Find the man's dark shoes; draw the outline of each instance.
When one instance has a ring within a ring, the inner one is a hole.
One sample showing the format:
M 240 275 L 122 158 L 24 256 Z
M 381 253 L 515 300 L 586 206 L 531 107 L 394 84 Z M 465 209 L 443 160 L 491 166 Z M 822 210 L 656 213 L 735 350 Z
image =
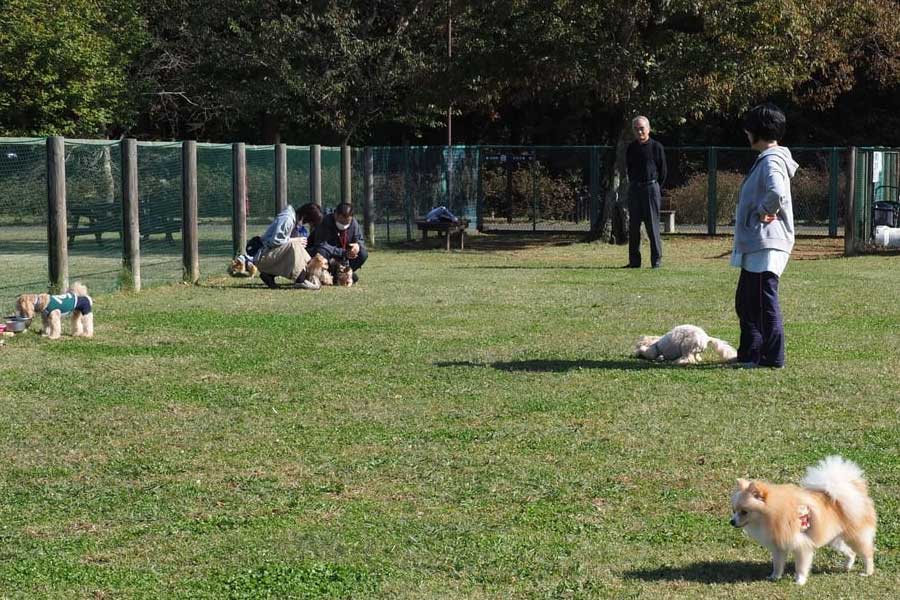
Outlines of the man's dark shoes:
M 652 265 L 653 270 L 654 269 L 658 269 L 661 268 L 661 264 L 662 263 L 658 262 Z
M 621 268 L 640 268 L 640 265 L 628 264 L 626 265 L 625 265 Z
M 270 289 L 277 289 L 278 285 L 275 282 L 274 275 L 264 273 L 260 273 L 260 278 L 266 286 Z

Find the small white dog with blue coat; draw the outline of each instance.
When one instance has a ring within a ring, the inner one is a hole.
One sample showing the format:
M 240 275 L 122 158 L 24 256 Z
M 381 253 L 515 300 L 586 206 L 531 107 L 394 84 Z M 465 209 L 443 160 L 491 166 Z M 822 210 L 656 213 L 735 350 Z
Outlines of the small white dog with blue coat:
M 18 297 L 16 303 L 16 315 L 30 319 L 39 311 L 42 319 L 42 334 L 51 339 L 58 339 L 61 334 L 61 321 L 63 316 L 71 315 L 73 329 L 72 336 L 93 338 L 93 302 L 86 287 L 79 282 L 75 282 L 64 294 L 56 295 L 46 294 L 23 294 Z
M 636 345 L 634 354 L 638 357 L 656 361 L 671 361 L 678 365 L 695 364 L 702 361 L 701 355 L 708 346 L 712 346 L 713 350 L 727 363 L 736 360 L 737 352 L 731 345 L 720 339 L 709 336 L 702 328 L 687 324 L 675 327 L 663 336 L 642 336 Z

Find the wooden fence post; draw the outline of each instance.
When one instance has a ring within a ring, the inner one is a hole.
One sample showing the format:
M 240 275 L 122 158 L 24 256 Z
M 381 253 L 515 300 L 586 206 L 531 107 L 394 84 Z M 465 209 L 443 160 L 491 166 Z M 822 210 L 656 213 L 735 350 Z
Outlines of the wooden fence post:
M 600 226 L 599 222 L 600 216 L 600 171 L 601 157 L 600 148 L 596 146 L 591 146 L 590 151 L 590 168 L 589 183 L 590 209 L 590 228 L 592 232 L 598 230 Z
M 321 148 L 320 144 L 310 145 L 310 173 L 309 177 L 310 185 L 310 201 L 322 207 L 322 190 L 321 167 Z
M 855 208 L 856 198 L 856 189 L 858 184 L 856 175 L 857 157 L 857 147 L 851 147 L 849 157 L 848 174 L 849 180 L 847 188 L 847 196 L 845 202 L 845 213 L 844 218 L 845 222 L 844 235 L 844 256 L 854 256 L 856 253 L 856 212 Z
M 364 168 L 364 235 L 368 246 L 374 247 L 375 243 L 375 218 L 374 195 L 374 162 L 373 151 L 371 147 L 366 147 L 364 150 L 363 164 Z
M 837 237 L 838 217 L 839 179 L 840 165 L 840 157 L 838 148 L 832 148 L 831 152 L 829 172 L 829 237 Z
M 233 179 L 232 186 L 232 235 L 233 255 L 244 254 L 247 242 L 247 191 L 246 168 L 246 148 L 244 143 L 232 143 L 232 160 L 233 164 L 232 175 Z
M 68 287 L 67 219 L 66 208 L 66 183 L 64 138 L 60 136 L 53 136 L 48 138 L 46 143 L 47 157 L 48 215 L 47 225 L 49 289 L 51 293 L 60 293 Z
M 351 181 L 352 170 L 351 155 L 351 147 L 348 145 L 341 145 L 341 174 L 340 185 L 341 193 L 341 202 L 345 203 L 352 204 Z
M 406 238 L 408 242 L 412 239 L 412 223 L 414 216 L 414 212 L 412 204 L 412 198 L 410 170 L 411 151 L 410 146 L 406 143 L 403 150 L 403 165 L 404 171 L 403 178 L 404 200 L 404 206 L 406 230 Z
M 197 142 L 192 140 L 182 142 L 182 192 L 183 206 L 182 225 L 184 281 L 195 285 L 199 280 L 198 211 L 197 176 Z
M 288 203 L 287 170 L 287 153 L 286 144 L 275 144 L 275 197 L 276 215 L 286 208 Z
M 707 193 L 708 211 L 707 222 L 708 235 L 712 236 L 716 235 L 717 229 L 717 151 L 715 147 L 708 148 L 708 159 L 707 163 L 708 175 L 708 188 Z
M 138 178 L 137 149 L 137 139 L 128 138 L 121 141 L 122 213 L 123 265 L 127 279 L 126 285 L 135 291 L 140 291 L 141 287 L 140 225 L 140 212 Z

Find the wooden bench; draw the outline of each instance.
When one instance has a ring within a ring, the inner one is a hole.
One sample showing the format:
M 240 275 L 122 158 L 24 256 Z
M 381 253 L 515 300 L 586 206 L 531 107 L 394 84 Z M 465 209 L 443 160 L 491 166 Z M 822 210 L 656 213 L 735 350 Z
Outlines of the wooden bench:
M 121 208 L 113 202 L 93 202 L 91 203 L 76 203 L 68 207 L 68 225 L 67 232 L 69 245 L 80 235 L 93 235 L 98 243 L 102 243 L 102 234 L 107 233 L 118 233 L 121 239 L 122 221 Z M 155 212 L 150 210 L 150 205 L 142 202 L 140 208 L 140 232 L 143 239 L 147 240 L 151 234 L 165 234 L 165 239 L 170 242 L 174 241 L 172 233 L 181 231 L 182 226 L 180 218 L 174 210 L 167 212 L 157 206 Z M 175 208 L 180 211 L 180 206 Z
M 102 234 L 116 232 L 121 235 L 122 222 L 121 215 L 116 209 L 116 205 L 111 202 L 102 202 L 98 203 L 76 203 L 68 207 L 68 225 L 67 232 L 69 245 L 73 242 L 76 236 L 83 235 L 94 235 L 97 242 L 102 243 Z
M 675 233 L 675 210 L 660 210 L 660 218 L 662 226 L 662 233 Z
M 174 241 L 172 234 L 182 230 L 182 223 L 180 217 L 175 216 L 171 213 L 161 214 L 152 212 L 142 203 L 140 211 L 140 232 L 143 240 L 147 240 L 151 234 L 165 234 L 165 240 L 169 242 Z
M 460 250 L 464 250 L 464 242 L 469 220 L 462 218 L 457 223 L 446 221 L 433 222 L 422 219 L 415 219 L 416 227 L 422 232 L 422 240 L 426 242 L 429 231 L 434 231 L 445 237 L 445 250 L 450 251 L 450 239 L 453 234 L 459 234 L 460 246 Z

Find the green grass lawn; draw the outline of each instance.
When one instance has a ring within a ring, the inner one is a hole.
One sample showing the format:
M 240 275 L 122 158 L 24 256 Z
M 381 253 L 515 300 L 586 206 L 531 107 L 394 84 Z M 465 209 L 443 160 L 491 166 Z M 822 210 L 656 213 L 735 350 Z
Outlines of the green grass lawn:
M 0 528 L 0 596 L 54 598 L 759 598 L 888 598 L 900 585 L 900 256 L 791 261 L 782 284 L 789 367 L 782 371 L 660 366 L 629 357 L 635 338 L 690 322 L 736 344 L 739 331 L 732 307 L 737 271 L 727 266 L 728 239 L 666 239 L 665 269 L 622 270 L 626 248 L 551 238 L 482 238 L 464 253 L 400 248 L 373 250 L 358 287 L 317 291 L 263 289 L 260 282 L 213 277 L 200 287 L 178 285 L 96 297 L 96 339 L 49 342 L 32 333 L 9 339 L 0 352 L 3 363 L 0 387 Z M 808 586 L 767 582 L 769 553 L 729 525 L 728 493 L 740 475 L 796 482 L 809 465 L 831 452 L 853 459 L 866 470 L 880 517 L 874 578 L 839 572 L 840 556 L 826 548 L 818 552 Z M 828 242 L 804 242 L 800 255 L 823 256 L 832 249 Z

